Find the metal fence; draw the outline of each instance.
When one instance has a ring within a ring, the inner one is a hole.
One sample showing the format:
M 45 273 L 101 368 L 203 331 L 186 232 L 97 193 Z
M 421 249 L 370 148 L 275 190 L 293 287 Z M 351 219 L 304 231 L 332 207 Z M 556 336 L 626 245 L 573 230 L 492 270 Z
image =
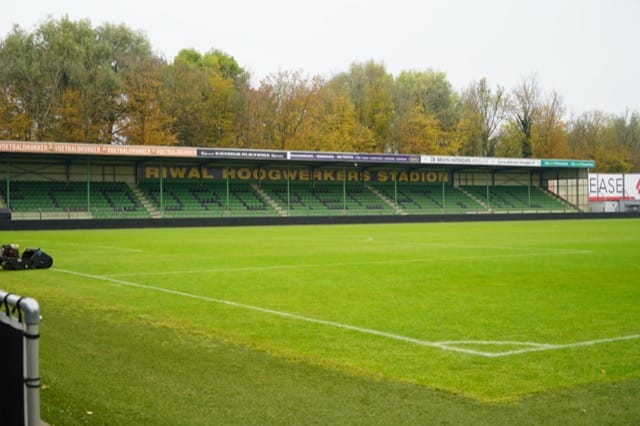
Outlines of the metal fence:
M 41 425 L 39 391 L 40 387 L 39 366 L 39 334 L 40 312 L 38 303 L 33 299 L 13 294 L 0 290 L 0 378 L 0 425 L 19 425 L 34 426 Z

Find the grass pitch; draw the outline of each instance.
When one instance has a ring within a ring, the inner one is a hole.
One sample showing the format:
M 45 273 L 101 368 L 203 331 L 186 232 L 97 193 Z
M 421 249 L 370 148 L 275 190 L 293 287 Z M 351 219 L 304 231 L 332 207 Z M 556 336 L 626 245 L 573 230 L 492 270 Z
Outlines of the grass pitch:
M 40 302 L 44 318 L 41 328 L 42 417 L 52 424 L 207 424 L 222 423 L 389 424 L 425 422 L 466 423 L 538 423 L 551 420 L 626 423 L 640 420 L 640 284 L 640 224 L 637 220 L 419 224 L 25 232 L 2 232 L 2 242 L 41 247 L 55 258 L 52 270 L 0 273 L 4 290 L 34 297 Z

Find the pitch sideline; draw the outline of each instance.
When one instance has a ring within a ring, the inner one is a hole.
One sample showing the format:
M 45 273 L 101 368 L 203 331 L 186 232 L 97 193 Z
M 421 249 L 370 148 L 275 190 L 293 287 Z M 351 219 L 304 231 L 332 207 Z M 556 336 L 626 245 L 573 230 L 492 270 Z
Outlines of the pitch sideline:
M 313 318 L 287 312 L 220 299 L 174 290 L 117 279 L 107 276 L 94 275 L 63 269 L 53 268 L 50 270 L 58 272 L 140 289 L 154 291 L 199 300 L 225 305 L 301 321 L 334 327 L 366 334 L 378 336 L 423 346 L 437 348 L 442 350 L 462 353 L 490 358 L 494 358 L 518 355 L 533 352 L 565 349 L 631 340 L 640 339 L 640 334 L 629 335 L 564 344 L 555 344 L 531 342 L 470 340 L 458 341 L 427 341 L 392 333 L 331 321 Z M 462 347 L 458 345 L 519 346 L 525 348 L 499 352 L 488 352 Z

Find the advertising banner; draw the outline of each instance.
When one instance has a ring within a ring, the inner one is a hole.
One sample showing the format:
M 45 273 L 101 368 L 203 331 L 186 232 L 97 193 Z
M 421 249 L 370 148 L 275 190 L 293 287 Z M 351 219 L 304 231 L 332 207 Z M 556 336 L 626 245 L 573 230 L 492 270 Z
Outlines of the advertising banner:
M 239 149 L 235 150 L 231 149 L 201 148 L 197 150 L 197 157 L 214 158 L 220 159 L 223 158 L 235 159 L 272 160 L 287 160 L 287 152 L 283 151 L 252 150 L 245 150 Z
M 640 174 L 589 174 L 588 183 L 589 197 L 589 201 L 609 201 L 632 200 L 640 200 Z
M 191 147 L 148 146 L 140 145 L 117 145 L 97 144 L 75 143 L 51 142 L 31 142 L 9 141 L 0 141 L 0 152 L 22 153 L 45 154 L 57 154 L 98 155 L 157 157 L 196 157 L 196 149 Z
M 459 156 L 432 156 L 423 155 L 421 158 L 421 163 L 426 164 L 456 165 L 475 166 L 491 166 L 524 167 L 539 167 L 541 164 L 541 160 L 537 159 L 504 158 L 496 157 L 481 157 Z
M 420 155 L 377 154 L 336 153 L 324 152 L 300 152 L 294 151 L 290 153 L 290 160 L 309 161 L 333 161 L 359 163 L 398 163 L 403 164 L 420 163 Z

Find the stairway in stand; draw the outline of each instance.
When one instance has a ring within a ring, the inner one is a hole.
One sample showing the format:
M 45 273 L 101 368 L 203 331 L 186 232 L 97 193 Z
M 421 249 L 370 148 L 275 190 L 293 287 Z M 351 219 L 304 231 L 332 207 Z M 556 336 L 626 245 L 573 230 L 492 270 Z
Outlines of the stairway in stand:
M 155 206 L 151 203 L 137 186 L 133 184 L 129 183 L 128 185 L 131 190 L 136 197 L 141 203 L 145 209 L 149 214 L 153 218 L 162 218 L 162 213 L 157 210 Z

